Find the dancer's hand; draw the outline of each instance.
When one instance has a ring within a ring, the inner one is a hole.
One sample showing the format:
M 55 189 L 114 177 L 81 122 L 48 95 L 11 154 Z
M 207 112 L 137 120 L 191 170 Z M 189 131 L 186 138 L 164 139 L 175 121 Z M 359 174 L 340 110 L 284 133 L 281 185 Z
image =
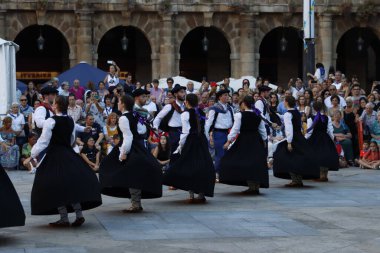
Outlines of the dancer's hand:
M 223 148 L 226 150 L 227 150 L 230 144 L 230 141 L 228 141 L 224 144 Z
M 37 166 L 37 162 L 36 159 L 30 159 L 30 162 L 34 168 L 35 167 Z
M 292 152 L 293 150 L 291 142 L 290 144 L 289 142 L 287 148 L 289 152 Z
M 126 160 L 127 159 L 127 155 L 125 154 L 121 155 L 120 154 L 119 160 L 122 161 Z

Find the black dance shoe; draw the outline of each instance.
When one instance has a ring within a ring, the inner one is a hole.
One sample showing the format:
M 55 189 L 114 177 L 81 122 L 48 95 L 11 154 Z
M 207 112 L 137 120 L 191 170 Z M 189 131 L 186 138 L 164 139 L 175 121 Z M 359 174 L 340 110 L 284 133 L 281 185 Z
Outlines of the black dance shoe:
M 49 223 L 49 226 L 54 227 L 70 227 L 70 223 L 69 222 L 61 221 L 63 220 L 58 220 L 58 221 L 51 223 Z
M 143 211 L 143 208 L 141 207 L 131 207 L 122 211 L 124 213 L 139 213 Z
M 83 217 L 79 217 L 81 218 L 76 218 L 76 220 L 70 225 L 73 227 L 79 227 L 85 222 L 85 218 Z

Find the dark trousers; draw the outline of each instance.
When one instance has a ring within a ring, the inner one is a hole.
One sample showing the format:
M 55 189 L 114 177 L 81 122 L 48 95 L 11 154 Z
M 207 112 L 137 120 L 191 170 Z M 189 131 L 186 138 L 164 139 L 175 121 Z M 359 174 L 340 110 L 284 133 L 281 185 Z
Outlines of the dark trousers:
M 175 152 L 178 147 L 181 133 L 182 129 L 183 128 L 179 127 L 177 128 L 170 128 L 169 133 L 169 137 L 170 143 L 171 153 Z
M 224 145 L 227 141 L 228 132 L 226 131 L 220 131 L 214 130 L 213 133 L 214 144 L 215 154 L 215 169 L 218 174 L 220 171 L 220 161 L 222 157 L 223 157 L 225 152 L 224 147 Z

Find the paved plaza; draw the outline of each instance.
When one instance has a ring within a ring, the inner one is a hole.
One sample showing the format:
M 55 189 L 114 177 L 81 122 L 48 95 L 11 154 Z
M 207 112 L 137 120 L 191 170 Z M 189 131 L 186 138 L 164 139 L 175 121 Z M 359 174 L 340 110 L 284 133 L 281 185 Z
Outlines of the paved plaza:
M 45 224 L 56 220 L 59 216 L 30 216 L 30 195 L 34 175 L 19 171 L 8 172 L 19 194 L 27 214 L 26 227 L 0 229 L 0 252 L 15 253 L 55 253 L 72 252 L 76 253 L 95 252 L 164 252 L 168 253 L 175 252 L 185 253 L 190 252 L 256 252 L 292 252 L 340 252 L 345 253 L 380 252 L 380 171 L 365 170 L 350 168 L 330 173 L 330 183 L 320 183 L 305 181 L 307 186 L 303 189 L 289 189 L 282 186 L 288 181 L 270 177 L 271 188 L 262 190 L 263 195 L 255 197 L 243 196 L 238 193 L 245 188 L 217 184 L 215 198 L 209 198 L 207 205 L 189 205 L 185 203 L 186 193 L 182 191 L 168 191 L 166 186 L 163 198 L 143 201 L 145 212 L 140 214 L 123 214 L 121 210 L 129 206 L 128 200 L 103 196 L 103 205 L 99 208 L 84 212 L 86 219 L 85 225 L 79 229 L 68 228 L 62 229 L 50 228 Z

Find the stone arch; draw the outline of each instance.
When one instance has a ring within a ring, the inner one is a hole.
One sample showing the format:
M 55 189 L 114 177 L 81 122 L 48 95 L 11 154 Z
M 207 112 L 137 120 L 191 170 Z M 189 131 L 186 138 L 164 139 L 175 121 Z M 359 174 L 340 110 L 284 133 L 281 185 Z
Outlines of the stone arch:
M 293 27 L 285 27 L 281 26 L 273 29 L 266 34 L 262 40 L 259 46 L 260 59 L 259 62 L 259 75 L 277 84 L 286 84 L 290 77 L 294 78 L 298 77 L 302 77 L 303 47 L 303 42 L 299 35 L 299 30 Z M 280 42 L 284 39 L 284 43 Z M 295 61 L 295 56 L 298 59 Z
M 46 13 L 43 18 L 43 22 L 38 22 L 36 13 L 31 12 L 29 13 L 17 13 L 7 16 L 9 25 L 9 29 L 7 29 L 8 37 L 10 40 L 14 40 L 21 31 L 30 26 L 35 25 L 45 25 L 50 26 L 58 30 L 63 36 L 67 42 L 69 47 L 70 54 L 70 58 L 72 58 L 76 51 L 76 24 L 73 17 L 74 14 L 64 13 L 60 15 L 55 15 L 52 13 Z
M 100 40 L 97 48 L 98 58 L 97 66 L 102 69 L 107 69 L 109 65 L 108 66 L 107 60 L 112 60 L 116 62 L 121 69 L 122 73 L 121 78 L 124 78 L 124 72 L 131 73 L 133 78 L 137 77 L 136 81 L 145 82 L 151 81 L 152 71 L 152 61 L 151 59 L 152 51 L 150 43 L 148 39 L 141 30 L 134 26 L 116 26 L 105 33 Z M 126 49 L 122 49 L 121 39 L 125 36 L 128 42 Z
M 133 27 L 139 30 L 145 37 L 148 41 L 153 53 L 159 53 L 159 47 L 157 29 L 154 29 L 154 23 L 157 22 L 157 17 L 153 15 L 144 13 L 145 14 L 134 14 L 130 17 L 126 16 L 122 16 L 121 14 L 107 15 L 104 14 L 96 16 L 94 19 L 94 45 L 98 49 L 101 38 L 109 31 L 114 28 L 118 26 L 127 26 Z M 128 19 L 128 22 L 124 21 Z
M 231 53 L 231 48 L 227 40 L 221 32 L 216 27 L 197 27 L 188 33 L 182 41 L 179 48 L 180 56 L 180 64 L 179 69 L 181 75 L 193 80 L 201 81 L 203 77 L 207 77 L 208 80 L 220 80 L 227 76 L 231 76 L 231 61 L 230 57 Z M 207 39 L 208 43 L 204 44 L 203 40 L 206 40 Z

